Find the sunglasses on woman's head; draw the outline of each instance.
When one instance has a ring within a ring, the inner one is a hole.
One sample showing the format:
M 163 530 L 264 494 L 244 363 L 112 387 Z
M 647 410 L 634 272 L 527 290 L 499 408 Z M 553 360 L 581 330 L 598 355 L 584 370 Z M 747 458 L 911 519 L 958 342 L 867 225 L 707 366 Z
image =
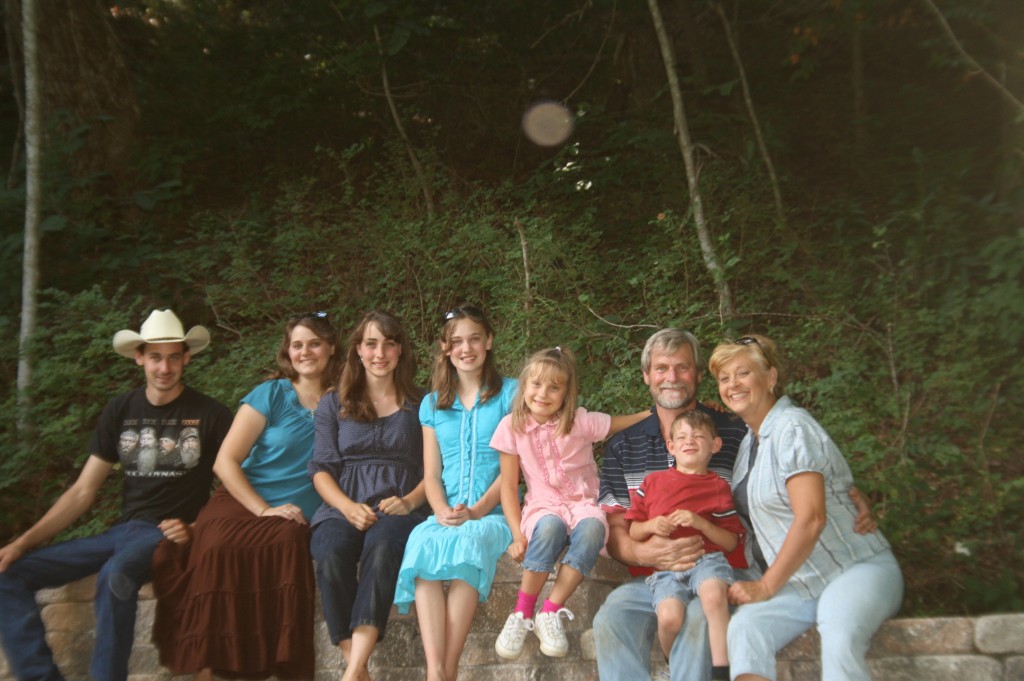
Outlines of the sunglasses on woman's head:
M 328 320 L 328 313 L 324 311 L 314 311 L 292 315 L 288 320 L 292 322 L 296 322 L 308 319 L 313 319 Z
M 483 312 L 475 306 L 467 305 L 465 306 L 451 309 L 444 313 L 442 323 L 445 323 L 463 314 L 478 317 L 483 317 Z

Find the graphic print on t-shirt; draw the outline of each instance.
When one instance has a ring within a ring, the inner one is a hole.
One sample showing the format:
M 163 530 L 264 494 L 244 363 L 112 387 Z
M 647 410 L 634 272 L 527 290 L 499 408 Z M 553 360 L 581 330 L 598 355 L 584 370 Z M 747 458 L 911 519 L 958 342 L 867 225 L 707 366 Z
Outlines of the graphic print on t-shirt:
M 201 450 L 198 419 L 162 419 L 124 419 L 118 443 L 118 455 L 126 475 L 134 477 L 180 477 L 189 469 L 194 468 L 200 461 Z

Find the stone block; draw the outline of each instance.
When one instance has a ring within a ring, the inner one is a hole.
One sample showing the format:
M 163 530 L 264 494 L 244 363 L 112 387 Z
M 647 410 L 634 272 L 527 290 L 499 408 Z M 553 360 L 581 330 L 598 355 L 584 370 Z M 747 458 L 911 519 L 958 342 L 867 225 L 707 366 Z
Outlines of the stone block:
M 580 654 L 583 659 L 592 661 L 596 661 L 596 649 L 594 641 L 593 628 L 589 628 L 580 635 Z
M 137 636 L 129 662 L 129 675 L 140 675 L 144 676 L 157 675 L 171 675 L 160 665 L 158 649 L 146 639 L 139 639 Z
M 79 632 L 83 631 L 92 632 L 95 627 L 95 620 L 91 603 L 79 602 L 55 602 L 44 607 L 40 613 L 48 632 Z
M 816 660 L 820 655 L 820 638 L 815 628 L 813 628 L 800 636 L 789 644 L 778 653 L 777 659 L 782 660 L 800 661 L 801 660 Z
M 150 600 L 140 600 L 138 604 L 134 634 L 136 641 L 150 642 L 151 640 L 156 608 L 156 600 L 148 599 Z
M 816 660 L 795 660 L 788 663 L 787 675 L 786 677 L 787 681 L 820 681 L 821 677 L 821 672 L 820 663 Z
M 52 589 L 42 589 L 36 593 L 36 601 L 42 605 L 60 602 L 86 602 L 91 603 L 95 594 L 96 576 L 92 576 Z
M 966 679 L 973 681 L 1003 681 L 1003 666 L 995 659 L 979 655 L 923 655 L 914 657 L 893 657 L 869 660 L 869 668 L 875 681 L 918 681 L 926 679 L 930 681 L 962 681 Z
M 91 630 L 85 631 L 49 631 L 46 636 L 46 641 L 53 652 L 54 661 L 67 679 L 71 675 L 83 675 L 88 676 L 93 643 L 93 638 Z
M 1007 614 L 1003 615 L 991 615 L 978 618 L 975 625 L 975 644 L 982 653 L 993 654 L 1024 653 L 1024 614 Z
M 920 618 L 914 619 L 891 620 L 883 624 L 875 636 L 867 657 L 911 656 L 916 655 L 953 655 L 970 654 L 974 652 L 974 622 L 968 618 Z
M 1004 681 L 1024 681 L 1024 656 L 1013 656 L 1004 659 Z

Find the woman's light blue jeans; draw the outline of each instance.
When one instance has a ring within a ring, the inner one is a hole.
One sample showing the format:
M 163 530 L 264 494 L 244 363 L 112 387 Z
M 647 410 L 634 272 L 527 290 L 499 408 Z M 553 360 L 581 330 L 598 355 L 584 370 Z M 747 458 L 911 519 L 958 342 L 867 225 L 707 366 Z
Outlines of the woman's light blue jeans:
M 772 680 L 776 679 L 775 653 L 815 624 L 821 637 L 822 678 L 827 680 L 870 681 L 865 655 L 872 637 L 882 623 L 898 611 L 903 597 L 903 581 L 901 572 L 892 551 L 886 551 L 850 567 L 829 583 L 818 598 L 804 600 L 790 584 L 768 601 L 744 605 L 737 609 L 730 622 L 728 633 L 730 668 L 733 678 L 741 674 L 754 674 Z

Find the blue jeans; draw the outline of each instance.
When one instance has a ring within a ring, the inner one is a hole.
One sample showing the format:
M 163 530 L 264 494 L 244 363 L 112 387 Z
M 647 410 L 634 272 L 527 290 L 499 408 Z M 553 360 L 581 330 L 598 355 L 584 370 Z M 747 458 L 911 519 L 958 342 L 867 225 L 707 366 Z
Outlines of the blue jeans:
M 532 572 L 552 572 L 560 554 L 568 543 L 569 547 L 561 562 L 574 568 L 585 576 L 593 569 L 600 551 L 604 547 L 606 531 L 604 525 L 594 518 L 586 518 L 580 521 L 570 534 L 565 523 L 556 515 L 545 515 L 539 519 L 530 538 L 522 565 L 523 569 Z
M 821 640 L 822 679 L 870 680 L 865 656 L 872 637 L 882 623 L 897 612 L 902 600 L 903 582 L 899 567 L 891 551 L 886 551 L 850 567 L 830 582 L 818 598 L 804 600 L 789 584 L 770 600 L 738 607 L 730 622 L 728 636 L 730 667 L 732 675 L 751 673 L 770 679 L 776 679 L 775 653 L 812 626 L 817 625 Z
M 56 681 L 63 678 L 53 660 L 52 653 L 45 641 L 45 629 L 35 598 L 36 590 L 61 586 L 99 572 L 94 603 L 96 621 L 95 642 L 89 674 L 99 681 L 126 681 L 128 674 L 128 663 L 133 643 L 138 591 L 150 578 L 151 559 L 157 545 L 164 535 L 152 522 L 133 520 L 114 526 L 102 534 L 47 546 L 26 554 L 0 575 L 0 639 L 14 676 L 23 681 Z
M 342 518 L 330 518 L 321 522 L 314 528 L 311 541 L 311 552 L 316 563 L 316 576 L 320 591 L 324 617 L 332 643 L 337 646 L 341 641 L 351 639 L 353 630 L 358 626 L 369 625 L 377 628 L 380 640 L 384 639 L 386 626 L 394 598 L 398 574 L 409 534 L 424 519 L 421 514 L 401 516 L 379 515 L 377 521 L 366 531 L 359 530 Z
M 657 634 L 657 621 L 650 588 L 642 577 L 621 585 L 611 592 L 598 611 L 593 622 L 594 641 L 597 655 L 598 674 L 601 681 L 634 681 L 650 679 L 651 650 Z M 706 619 L 699 598 L 688 602 L 683 627 L 672 648 L 669 665 L 672 681 L 707 681 L 711 674 L 711 661 Z

